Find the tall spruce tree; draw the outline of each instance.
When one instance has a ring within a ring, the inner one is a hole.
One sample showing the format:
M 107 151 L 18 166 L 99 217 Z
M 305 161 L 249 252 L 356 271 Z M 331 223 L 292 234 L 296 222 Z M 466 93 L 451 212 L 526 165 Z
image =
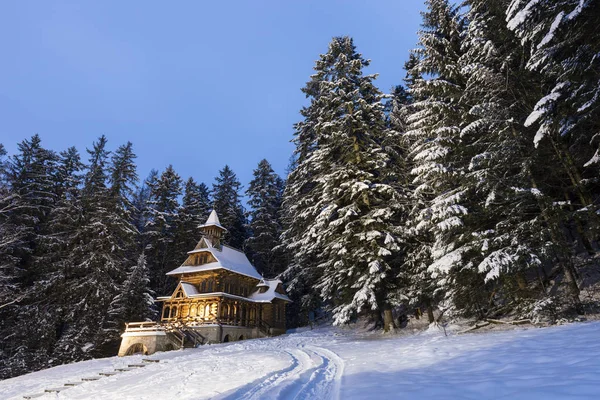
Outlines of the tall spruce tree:
M 209 215 L 211 208 L 208 187 L 203 183 L 197 184 L 191 176 L 185 183 L 182 203 L 178 210 L 176 234 L 175 240 L 176 252 L 180 257 L 184 257 L 186 253 L 194 247 L 200 238 L 200 233 L 199 226 L 205 222 Z
M 148 244 L 145 252 L 150 272 L 151 289 L 159 295 L 170 293 L 174 288 L 174 283 L 164 274 L 179 265 L 178 261 L 182 254 L 176 254 L 175 236 L 177 228 L 177 214 L 179 207 L 178 199 L 182 192 L 182 180 L 170 164 L 157 179 L 147 183 L 150 187 L 150 198 L 147 208 L 147 215 L 148 221 L 146 225 L 145 238 Z
M 247 236 L 245 212 L 241 202 L 241 185 L 235 173 L 226 164 L 223 169 L 219 171 L 219 175 L 215 179 L 211 194 L 214 208 L 218 214 L 222 225 L 228 229 L 224 239 L 226 243 L 235 248 L 242 249 Z
M 246 193 L 249 198 L 248 203 L 251 208 L 249 225 L 251 236 L 246 240 L 244 248 L 249 254 L 253 264 L 264 277 L 273 277 L 282 272 L 284 266 L 281 252 L 278 247 L 282 228 L 280 211 L 284 186 L 283 180 L 275 173 L 267 160 L 263 159 L 259 163 L 253 174 L 254 178 L 250 183 Z
M 52 266 L 39 261 L 44 252 L 43 243 L 44 238 L 49 232 L 50 214 L 56 202 L 56 172 L 57 154 L 42 147 L 40 137 L 36 134 L 29 140 L 25 140 L 18 145 L 19 153 L 11 157 L 6 166 L 8 195 L 2 199 L 2 227 L 5 235 L 2 239 L 0 259 L 4 284 L 10 298 L 7 305 L 0 310 L 0 335 L 12 338 L 3 348 L 8 357 L 1 366 L 3 376 L 10 376 L 45 366 L 47 346 L 44 335 L 46 326 L 43 319 L 36 325 L 29 323 L 43 308 L 39 301 L 39 296 L 43 296 L 45 292 L 37 293 L 37 285 L 43 281 Z M 36 366 L 36 359 L 40 359 L 39 366 Z M 36 342 L 35 337 L 41 338 Z
M 378 312 L 388 311 L 387 325 L 391 325 L 390 290 L 397 271 L 404 234 L 399 222 L 404 210 L 404 201 L 398 192 L 390 183 L 394 178 L 390 171 L 390 156 L 384 152 L 383 143 L 388 134 L 382 100 L 383 96 L 373 84 L 374 75 L 363 75 L 362 69 L 370 64 L 356 50 L 350 37 L 336 37 L 331 42 L 327 53 L 320 56 L 315 68 L 316 72 L 304 88 L 311 101 L 311 112 L 305 116 L 304 124 L 310 124 L 315 136 L 315 146 L 310 155 L 304 162 L 313 164 L 315 186 L 312 192 L 314 202 L 311 208 L 316 215 L 304 233 L 304 245 L 309 246 L 316 245 L 321 252 L 317 264 L 318 288 L 323 299 L 334 306 L 334 322 L 339 325 L 348 322 L 361 311 Z M 295 181 L 296 186 L 308 183 Z M 297 169 L 304 167 L 299 163 Z
M 423 279 L 423 291 L 418 283 L 413 281 L 414 292 L 428 304 L 434 298 L 446 297 L 448 308 L 456 298 L 454 289 L 458 287 L 467 289 L 481 286 L 477 274 L 470 270 L 461 270 L 460 265 L 467 248 L 455 234 L 456 229 L 464 224 L 463 220 L 468 211 L 468 188 L 463 178 L 468 156 L 461 145 L 460 130 L 466 107 L 461 101 L 466 81 L 460 63 L 465 23 L 457 7 L 444 0 L 427 0 L 427 10 L 422 13 L 423 21 L 418 46 L 409 62 L 410 69 L 407 76 L 410 94 L 414 100 L 407 119 L 408 127 L 405 137 L 409 144 L 414 188 L 412 195 L 413 208 L 409 219 L 412 245 L 407 259 L 414 277 L 432 274 L 439 286 L 433 292 L 427 279 Z M 469 294 L 477 295 L 480 291 L 474 290 Z M 473 303 L 477 304 L 477 299 L 471 296 Z
M 14 201 L 13 194 L 10 190 L 7 183 L 6 157 L 7 153 L 3 145 L 0 143 L 0 235 L 3 239 L 0 243 L 0 306 L 5 307 L 14 300 L 14 285 L 12 284 L 13 270 L 12 265 L 13 261 L 9 254 L 11 253 L 11 248 L 14 242 L 18 239 L 17 228 L 11 223 L 9 218 L 12 205 Z
M 114 335 L 122 333 L 127 322 L 136 322 L 151 321 L 156 317 L 157 313 L 153 297 L 154 293 L 149 288 L 150 279 L 145 256 L 142 252 L 135 264 L 128 270 L 127 277 L 121 286 L 118 295 L 114 298 L 109 307 L 108 313 L 111 318 L 108 330 Z
M 469 26 L 466 32 L 463 48 L 465 52 L 461 60 L 467 81 L 461 101 L 470 107 L 464 116 L 460 135 L 463 148 L 470 158 L 464 174 L 465 181 L 469 188 L 469 214 L 455 231 L 461 237 L 463 249 L 467 249 L 462 261 L 464 269 L 471 269 L 485 275 L 485 281 L 494 283 L 490 290 L 496 295 L 486 304 L 480 304 L 478 313 L 493 313 L 496 307 L 510 308 L 511 299 L 520 299 L 532 296 L 528 283 L 538 281 L 537 272 L 543 272 L 542 263 L 548 253 L 555 252 L 557 245 L 548 233 L 549 224 L 554 224 L 545 213 L 550 202 L 533 167 L 543 158 L 534 149 L 532 139 L 535 132 L 523 126 L 532 96 L 540 85 L 540 78 L 524 68 L 524 50 L 518 38 L 506 28 L 503 14 L 508 1 L 499 1 L 492 4 L 482 0 L 467 1 Z M 476 303 L 466 298 L 458 305 L 465 310 L 467 302 Z
M 132 201 L 138 180 L 138 176 L 136 170 L 135 160 L 136 156 L 133 151 L 133 146 L 130 141 L 126 144 L 118 147 L 112 156 L 111 164 L 109 168 L 109 180 L 110 186 L 109 193 L 110 199 L 115 208 L 115 215 L 125 235 L 121 239 L 124 245 L 130 252 L 132 244 L 138 233 L 137 228 L 133 222 L 133 218 L 136 210 Z
M 540 2 L 528 4 L 514 0 L 506 7 L 507 25 L 521 38 L 528 56 L 526 68 L 537 73 L 542 77 L 541 91 L 536 92 L 536 104 L 525 122 L 525 126 L 537 128 L 534 140 L 536 147 L 543 146 L 545 141 L 554 152 L 563 176 L 560 182 L 561 191 L 557 194 L 569 204 L 571 226 L 566 226 L 572 230 L 591 256 L 598 250 L 600 221 L 597 214 L 599 193 L 598 188 L 598 174 L 600 166 L 598 131 L 600 127 L 600 113 L 598 105 L 600 101 L 599 77 L 597 72 L 600 61 L 597 55 L 600 50 L 598 28 L 600 5 L 595 1 L 558 0 L 553 2 Z
M 151 198 L 151 188 L 158 177 L 158 170 L 152 169 L 147 177 L 138 188 L 132 196 L 132 204 L 133 208 L 132 213 L 132 222 L 138 232 L 137 241 L 139 251 L 142 253 L 148 244 L 146 232 L 146 227 L 149 220 L 149 202 Z
M 89 160 L 81 196 L 81 212 L 74 231 L 68 233 L 69 246 L 70 250 L 64 262 L 65 269 L 64 312 L 64 321 L 59 328 L 60 336 L 55 346 L 55 354 L 63 361 L 80 360 L 96 355 L 102 355 L 112 347 L 106 347 L 113 338 L 108 336 L 104 328 L 110 320 L 107 309 L 118 292 L 119 282 L 123 282 L 125 269 L 128 263 L 127 250 L 123 245 L 123 237 L 130 233 L 125 225 L 121 223 L 107 184 L 109 177 L 109 152 L 106 148 L 107 139 L 102 135 L 89 151 Z

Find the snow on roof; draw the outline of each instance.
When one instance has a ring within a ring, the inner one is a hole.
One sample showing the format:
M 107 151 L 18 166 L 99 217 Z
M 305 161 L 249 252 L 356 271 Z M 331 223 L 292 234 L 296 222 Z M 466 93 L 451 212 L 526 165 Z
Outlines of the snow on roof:
M 241 251 L 225 245 L 224 244 L 220 250 L 211 246 L 197 250 L 200 251 L 208 251 L 214 256 L 217 261 L 197 266 L 181 266 L 167 273 L 167 275 L 175 275 L 219 269 L 221 268 L 257 279 L 262 279 L 262 277 L 248 259 L 245 254 Z
M 215 210 L 213 209 L 210 214 L 205 224 L 200 225 L 200 228 L 212 226 L 216 226 L 226 231 L 228 230 L 220 224 L 220 221 L 217 214 Z
M 268 290 L 261 294 L 259 290 L 252 293 L 248 298 L 255 302 L 272 302 L 272 300 L 276 298 L 289 302 L 292 300 L 286 295 L 279 293 L 275 291 L 278 285 L 282 283 L 278 278 L 273 280 L 263 280 L 264 284 L 268 285 Z
M 181 281 L 180 285 L 183 290 L 186 297 L 191 297 L 191 296 L 199 294 L 199 293 L 197 289 L 193 284 L 186 282 Z

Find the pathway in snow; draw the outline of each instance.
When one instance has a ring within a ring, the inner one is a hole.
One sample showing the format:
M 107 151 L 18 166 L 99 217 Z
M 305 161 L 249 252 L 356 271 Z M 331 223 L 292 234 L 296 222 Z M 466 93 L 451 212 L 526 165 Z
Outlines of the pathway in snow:
M 0 382 L 0 399 L 22 399 L 25 394 L 42 393 L 44 389 L 61 387 L 68 382 L 82 382 L 56 393 L 46 393 L 38 399 L 185 399 L 245 400 L 266 399 L 431 399 L 600 399 L 600 323 L 595 322 L 542 329 L 520 329 L 509 331 L 446 336 L 438 330 L 403 336 L 386 336 L 378 334 L 357 334 L 354 330 L 319 329 L 268 339 L 250 340 L 158 354 L 151 356 L 162 361 L 89 382 L 81 379 L 141 362 L 141 356 L 95 360 L 53 368 Z
M 278 370 L 236 389 L 222 396 L 215 397 L 216 399 L 231 400 L 240 399 L 247 400 L 270 399 L 339 399 L 340 384 L 343 371 L 343 362 L 335 353 L 323 348 L 300 344 L 297 348 L 285 352 L 290 356 L 291 363 L 288 367 Z

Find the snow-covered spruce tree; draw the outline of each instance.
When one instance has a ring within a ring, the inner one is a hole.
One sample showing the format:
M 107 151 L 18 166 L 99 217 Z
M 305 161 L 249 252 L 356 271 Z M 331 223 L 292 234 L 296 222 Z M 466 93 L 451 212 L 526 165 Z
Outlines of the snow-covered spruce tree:
M 245 211 L 241 203 L 241 185 L 235 173 L 226 164 L 223 169 L 219 171 L 219 175 L 215 179 L 211 193 L 212 200 L 214 208 L 218 214 L 221 223 L 228 231 L 225 235 L 224 240 L 226 244 L 239 249 L 243 247 L 244 243 L 248 236 L 246 225 Z
M 106 149 L 107 139 L 102 135 L 89 151 L 89 161 L 81 194 L 81 214 L 72 217 L 79 219 L 73 223 L 75 230 L 65 233 L 69 249 L 67 256 L 63 261 L 65 281 L 65 288 L 62 294 L 64 319 L 62 323 L 57 329 L 57 341 L 54 354 L 61 362 L 79 360 L 99 355 L 103 355 L 107 337 L 104 328 L 109 318 L 107 311 L 119 288 L 119 282 L 123 281 L 125 269 L 128 261 L 126 249 L 122 246 L 123 236 L 130 233 L 119 218 L 107 186 L 109 153 Z
M 108 200 L 110 208 L 109 217 L 113 220 L 109 221 L 114 241 L 118 243 L 120 252 L 119 257 L 121 276 L 120 282 L 125 278 L 128 266 L 134 263 L 137 251 L 136 240 L 139 233 L 133 222 L 133 216 L 135 209 L 132 199 L 138 181 L 137 168 L 135 164 L 136 156 L 133 151 L 133 143 L 129 142 L 124 145 L 119 146 L 112 155 L 110 164 L 108 168 Z M 111 353 L 117 346 L 120 340 L 120 331 L 114 328 L 120 325 L 121 321 L 115 313 L 109 313 L 109 317 L 106 322 L 104 336 L 104 351 Z M 113 318 L 117 318 L 116 322 Z
M 121 246 L 127 253 L 128 259 L 133 261 L 135 256 L 135 240 L 139 232 L 133 221 L 134 216 L 136 211 L 135 206 L 132 202 L 138 180 L 135 162 L 136 156 L 133 151 L 133 146 L 130 141 L 124 145 L 119 146 L 112 156 L 109 171 L 109 197 L 114 207 L 114 214 L 115 222 L 119 227 Z
M 208 217 L 211 210 L 208 187 L 203 183 L 197 184 L 191 176 L 185 183 L 182 205 L 179 208 L 177 218 L 175 239 L 176 253 L 181 257 L 194 248 L 200 237 L 199 225 L 203 224 Z
M 35 292 L 36 284 L 43 280 L 51 266 L 38 262 L 44 236 L 48 233 L 49 217 L 56 202 L 55 178 L 57 155 L 53 152 L 43 148 L 39 136 L 35 135 L 29 140 L 25 140 L 18 145 L 19 153 L 10 158 L 6 166 L 6 184 L 2 204 L 1 226 L 3 235 L 0 244 L 0 262 L 3 278 L 1 282 L 10 298 L 0 310 L 0 336 L 12 338 L 1 347 L 8 358 L 2 362 L 0 375 L 7 377 L 22 373 L 36 368 L 36 360 L 39 356 L 41 368 L 47 358 L 44 337 L 38 342 L 34 340 L 35 334 L 45 330 L 41 324 L 35 327 L 28 322 L 43 309 L 39 301 L 39 293 Z
M 600 165 L 599 146 L 600 94 L 598 68 L 600 62 L 598 58 L 600 35 L 597 30 L 600 5 L 595 1 L 560 0 L 552 3 L 526 4 L 513 0 L 507 10 L 508 27 L 518 34 L 529 51 L 528 69 L 538 72 L 544 77 L 545 83 L 533 111 L 527 120 L 526 125 L 538 128 L 534 141 L 537 147 L 549 141 L 558 158 L 570 185 L 563 184 L 567 201 L 571 203 L 572 217 L 578 235 L 582 237 L 587 253 L 592 254 L 597 251 L 599 220 L 596 212 L 598 205 L 598 176 Z
M 18 228 L 11 223 L 9 216 L 15 201 L 15 196 L 10 190 L 6 178 L 6 172 L 7 162 L 5 158 L 7 154 L 4 146 L 0 143 L 0 236 L 2 239 L 0 242 L 0 307 L 4 308 L 13 303 L 16 293 L 16 289 L 13 283 L 15 269 L 12 266 L 14 262 L 11 256 L 13 244 L 18 241 L 19 237 Z
M 264 277 L 271 278 L 279 274 L 284 266 L 280 251 L 276 250 L 280 242 L 281 228 L 280 214 L 283 191 L 284 187 L 283 180 L 275 173 L 267 160 L 263 159 L 254 171 L 254 176 L 246 192 L 249 198 L 248 203 L 251 208 L 249 229 L 252 235 L 246 240 L 244 247 L 246 251 L 250 256 L 253 264 Z
M 10 191 L 14 194 L 13 211 L 9 213 L 10 220 L 15 225 L 20 227 L 21 235 L 17 246 L 12 248 L 16 263 L 15 267 L 21 272 L 21 279 L 27 286 L 35 281 L 36 269 L 35 261 L 36 249 L 41 240 L 41 236 L 46 233 L 48 217 L 56 201 L 55 179 L 54 179 L 57 157 L 55 153 L 42 147 L 40 137 L 36 134 L 29 140 L 25 140 L 18 145 L 19 154 L 12 156 L 7 167 L 7 177 Z
M 323 299 L 333 305 L 334 323 L 339 324 L 347 323 L 361 311 L 386 312 L 386 330 L 392 326 L 389 289 L 393 286 L 404 233 L 399 227 L 405 205 L 400 195 L 390 183 L 396 178 L 390 172 L 390 158 L 384 151 L 382 144 L 388 134 L 382 100 L 383 96 L 373 84 L 374 75 L 363 75 L 362 69 L 369 64 L 356 50 L 350 37 L 336 37 L 331 42 L 327 53 L 320 56 L 312 76 L 305 89 L 318 88 L 316 97 L 310 96 L 314 120 L 312 127 L 316 136 L 316 145 L 307 161 L 316 165 L 314 196 L 319 213 L 305 232 L 307 246 L 316 245 L 320 250 L 317 287 Z
M 433 308 L 435 303 L 434 298 L 435 282 L 428 270 L 431 240 L 428 232 L 418 231 L 414 228 L 408 230 L 406 237 L 406 252 L 404 264 L 397 277 L 398 283 L 403 286 L 403 290 L 396 292 L 397 302 L 405 302 L 416 311 L 425 308 L 428 314 L 429 322 L 434 322 Z M 409 209 L 407 213 L 409 215 L 425 207 L 424 199 L 412 195 L 416 185 L 412 181 L 410 171 L 414 166 L 414 162 L 407 156 L 410 152 L 411 139 L 405 134 L 409 127 L 408 118 L 415 111 L 412 107 L 414 100 L 411 94 L 401 86 L 397 86 L 393 92 L 390 107 L 389 121 L 390 129 L 395 133 L 385 143 L 387 152 L 391 155 L 397 178 L 397 190 L 405 193 L 409 199 Z M 409 58 L 404 67 L 407 73 L 403 83 L 409 88 L 417 79 L 421 79 L 420 73 L 413 68 L 419 63 L 415 53 L 411 52 Z M 413 221 L 408 220 L 406 225 L 410 228 Z M 415 311 L 415 316 L 419 317 L 420 313 Z
M 463 181 L 468 188 L 469 212 L 454 233 L 462 239 L 465 251 L 458 264 L 484 275 L 495 295 L 487 305 L 483 304 L 479 316 L 492 312 L 499 306 L 505 311 L 514 304 L 513 299 L 534 296 L 544 292 L 528 290 L 527 281 L 538 282 L 538 272 L 543 272 L 541 262 L 550 250 L 545 244 L 551 244 L 543 214 L 545 199 L 531 168 L 541 160 L 532 143 L 533 131 L 523 127 L 529 100 L 539 84 L 539 79 L 523 67 L 523 48 L 515 35 L 506 28 L 503 16 L 506 0 L 492 3 L 482 0 L 466 1 L 469 10 L 466 18 L 469 22 L 462 48 L 464 53 L 460 61 L 467 82 L 460 101 L 469 109 L 463 118 L 460 134 L 461 145 L 470 162 L 464 170 Z M 456 298 L 469 301 L 468 297 L 461 296 L 459 286 Z M 458 302 L 457 307 L 464 309 L 464 302 Z
M 55 174 L 57 201 L 49 216 L 48 230 L 40 242 L 36 263 L 45 266 L 40 276 L 34 284 L 33 289 L 36 295 L 36 302 L 25 319 L 28 321 L 35 320 L 36 324 L 28 324 L 26 334 L 30 343 L 26 346 L 35 351 L 31 371 L 59 364 L 65 361 L 55 355 L 54 351 L 57 341 L 61 338 L 62 328 L 68 323 L 65 310 L 69 308 L 68 302 L 64 295 L 68 287 L 67 271 L 70 269 L 68 263 L 73 243 L 72 239 L 78 230 L 83 210 L 80 197 L 80 186 L 83 180 L 82 172 L 84 168 L 80 155 L 74 146 L 60 153 Z
M 113 335 L 122 333 L 126 322 L 140 322 L 153 320 L 157 316 L 157 311 L 154 302 L 154 293 L 149 288 L 150 279 L 145 256 L 142 252 L 135 264 L 128 271 L 127 277 L 121 286 L 117 295 L 110 304 L 108 311 L 110 318 L 109 330 L 115 331 Z
M 178 198 L 182 193 L 182 180 L 170 164 L 157 180 L 147 182 L 150 187 L 150 199 L 147 206 L 147 221 L 144 240 L 148 243 L 145 252 L 150 273 L 151 289 L 159 295 L 171 293 L 174 288 L 174 282 L 164 275 L 177 264 L 181 254 L 175 254 L 175 236 L 177 225 L 177 212 L 179 208 Z
M 532 2 L 512 1 L 506 11 L 508 28 L 516 32 L 530 55 L 527 65 L 527 69 L 539 73 L 543 78 L 542 92 L 537 93 L 536 103 L 531 114 L 525 122 L 525 126 L 538 128 L 533 141 L 539 152 L 545 146 L 553 150 L 558 162 L 554 171 L 558 176 L 558 185 L 548 185 L 550 189 L 554 188 L 555 196 L 552 213 L 562 220 L 562 230 L 569 229 L 576 236 L 589 255 L 593 255 L 597 250 L 599 220 L 596 212 L 598 204 L 598 132 L 600 116 L 598 105 L 600 96 L 598 68 L 599 35 L 597 28 L 600 5 L 596 2 L 559 0 L 554 2 Z M 579 302 L 574 266 L 568 266 L 571 261 L 564 261 L 566 279 L 571 287 L 571 294 L 575 303 Z M 580 249 L 568 248 L 569 243 L 563 240 L 562 258 L 566 259 Z M 558 211 L 556 204 L 567 205 Z M 557 228 L 556 235 L 561 233 Z
M 483 281 L 472 268 L 464 268 L 463 258 L 470 249 L 467 238 L 456 234 L 468 212 L 469 186 L 463 175 L 468 166 L 469 155 L 462 146 L 460 135 L 462 121 L 467 109 L 461 100 L 466 80 L 460 65 L 465 23 L 457 7 L 444 0 L 427 0 L 418 42 L 408 73 L 410 93 L 414 101 L 410 108 L 411 112 L 407 119 L 408 127 L 405 137 L 409 144 L 415 188 L 412 194 L 413 207 L 410 218 L 410 236 L 412 244 L 407 261 L 413 277 L 421 277 L 432 272 L 439 288 L 432 294 L 428 283 L 422 293 L 417 282 L 413 282 L 413 296 L 424 297 L 425 304 L 433 300 L 430 296 L 445 299 L 444 309 L 455 308 L 458 293 L 475 312 L 486 299 L 482 289 Z
M 285 255 L 286 265 L 281 277 L 287 286 L 287 291 L 294 301 L 288 307 L 288 320 L 293 325 L 300 326 L 309 322 L 309 315 L 320 308 L 320 297 L 314 289 L 314 284 L 318 279 L 320 271 L 316 268 L 320 251 L 316 244 L 307 235 L 308 228 L 320 211 L 317 205 L 318 192 L 315 190 L 318 165 L 310 161 L 317 144 L 314 126 L 318 120 L 317 110 L 318 106 L 314 100 L 308 105 L 300 110 L 303 120 L 294 125 L 295 132 L 293 141 L 296 147 L 290 160 L 282 204 L 282 226 L 281 243 L 277 250 Z M 302 90 L 308 98 L 315 99 L 320 97 L 321 90 L 320 85 L 316 85 L 309 82 Z
M 147 177 L 137 189 L 132 197 L 132 203 L 133 207 L 132 214 L 132 222 L 138 232 L 136 240 L 140 252 L 143 252 L 148 244 L 147 240 L 148 238 L 145 233 L 147 224 L 149 220 L 149 211 L 148 207 L 151 196 L 151 188 L 153 184 L 158 178 L 158 170 L 152 169 Z

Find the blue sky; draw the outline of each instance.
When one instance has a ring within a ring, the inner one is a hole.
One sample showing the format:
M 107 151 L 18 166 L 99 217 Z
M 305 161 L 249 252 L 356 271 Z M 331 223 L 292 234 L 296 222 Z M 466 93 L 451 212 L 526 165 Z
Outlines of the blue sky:
M 179 1 L 28 1 L 0 2 L 0 140 L 11 154 L 15 153 L 17 143 L 39 132 L 45 147 L 60 151 L 74 144 L 86 158 L 85 150 L 101 134 L 107 135 L 110 150 L 129 140 L 133 142 L 140 176 L 145 177 L 151 168 L 162 170 L 170 163 L 184 179 L 190 176 L 210 186 L 219 169 L 228 163 L 246 187 L 257 164 L 264 157 L 271 162 L 278 173 L 283 174 L 292 151 L 292 125 L 300 119 L 299 110 L 307 102 L 300 90 L 311 75 L 314 62 L 333 36 L 351 35 L 360 53 L 373 61 L 367 72 L 381 74 L 376 83 L 385 93 L 404 76 L 402 67 L 410 49 L 415 46 L 423 0 L 332 1 L 327 0 Z

